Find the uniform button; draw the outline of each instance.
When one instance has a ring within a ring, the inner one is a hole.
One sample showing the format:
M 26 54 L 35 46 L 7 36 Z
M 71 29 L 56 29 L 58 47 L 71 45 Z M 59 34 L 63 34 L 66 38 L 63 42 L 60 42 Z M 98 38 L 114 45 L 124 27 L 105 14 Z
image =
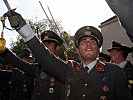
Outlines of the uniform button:
M 84 94 L 81 96 L 84 98 L 87 96 Z
M 88 86 L 87 82 L 85 85 L 84 83 L 84 87 L 87 87 Z

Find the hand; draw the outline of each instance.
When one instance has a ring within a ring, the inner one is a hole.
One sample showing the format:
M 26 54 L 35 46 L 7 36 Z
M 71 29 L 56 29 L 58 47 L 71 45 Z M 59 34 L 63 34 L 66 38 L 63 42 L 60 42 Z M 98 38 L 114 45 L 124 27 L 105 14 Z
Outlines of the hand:
M 11 27 L 17 29 L 17 30 L 21 28 L 25 25 L 26 25 L 26 21 L 23 19 L 21 15 L 13 10 L 8 11 L 5 15 L 8 17 Z
M 4 15 L 8 17 L 11 27 L 16 29 L 20 35 L 24 38 L 25 41 L 28 41 L 34 37 L 33 31 L 31 27 L 30 26 L 26 24 L 26 22 L 21 15 L 16 12 L 13 11 L 15 10 L 11 10 L 9 11 Z

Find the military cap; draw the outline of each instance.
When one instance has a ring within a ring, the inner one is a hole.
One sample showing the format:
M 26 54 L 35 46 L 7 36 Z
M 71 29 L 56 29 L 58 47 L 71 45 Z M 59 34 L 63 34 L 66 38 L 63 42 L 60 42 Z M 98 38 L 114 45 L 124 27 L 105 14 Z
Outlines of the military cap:
M 109 62 L 111 58 L 109 55 L 102 52 L 100 52 L 99 55 L 99 59 L 105 60 L 103 59 L 105 59 Z
M 53 31 L 47 30 L 48 31 L 44 31 L 41 35 L 41 39 L 43 42 L 46 41 L 51 41 L 55 42 L 59 45 L 62 45 L 63 44 L 63 40 L 55 33 Z
M 110 50 L 116 49 L 125 51 L 127 53 L 131 53 L 132 52 L 132 48 L 129 47 L 125 45 L 115 41 L 112 41 L 111 48 L 108 48 L 107 51 L 110 52 L 112 51 Z
M 18 53 L 18 55 L 20 58 L 25 57 L 32 58 L 32 56 L 31 51 L 27 48 L 24 49 Z
M 85 27 L 80 27 L 82 28 L 78 29 L 74 36 L 74 41 L 77 48 L 79 44 L 79 40 L 82 39 L 80 38 L 86 36 L 90 36 L 94 37 L 97 41 L 99 47 L 101 47 L 101 46 L 103 43 L 103 37 L 101 32 L 96 28 L 92 26 L 83 26 Z

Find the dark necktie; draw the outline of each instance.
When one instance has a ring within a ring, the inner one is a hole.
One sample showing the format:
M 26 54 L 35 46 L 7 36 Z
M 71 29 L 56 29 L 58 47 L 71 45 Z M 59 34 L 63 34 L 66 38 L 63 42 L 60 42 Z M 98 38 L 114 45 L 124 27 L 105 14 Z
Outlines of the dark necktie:
M 89 69 L 86 65 L 84 69 L 86 71 L 88 71 Z

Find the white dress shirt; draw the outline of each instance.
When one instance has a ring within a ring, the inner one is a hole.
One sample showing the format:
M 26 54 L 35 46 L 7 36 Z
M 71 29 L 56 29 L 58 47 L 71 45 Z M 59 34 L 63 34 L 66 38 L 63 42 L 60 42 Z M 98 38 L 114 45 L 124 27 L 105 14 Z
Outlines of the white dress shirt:
M 124 61 L 119 64 L 120 68 L 122 68 L 123 69 L 127 63 L 127 61 Z
M 92 68 L 96 65 L 97 61 L 98 60 L 95 60 L 89 64 L 85 65 L 87 64 L 83 64 L 83 67 L 87 67 L 86 66 L 90 69 L 86 71 L 89 73 Z

